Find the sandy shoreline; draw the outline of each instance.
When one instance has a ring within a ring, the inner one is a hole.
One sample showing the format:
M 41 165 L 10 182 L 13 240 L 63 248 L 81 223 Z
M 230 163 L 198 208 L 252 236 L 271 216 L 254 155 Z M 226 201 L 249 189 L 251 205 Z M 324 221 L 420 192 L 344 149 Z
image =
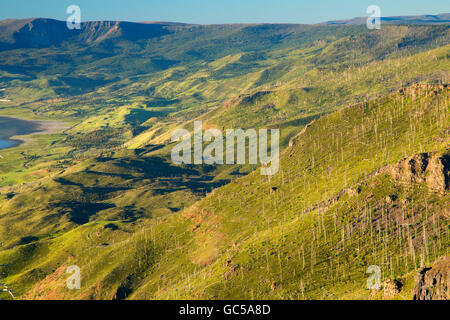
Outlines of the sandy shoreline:
M 27 136 L 46 134 L 54 134 L 69 128 L 70 126 L 60 121 L 54 120 L 27 120 L 14 117 L 0 116 L 0 141 L 3 141 L 4 148 L 0 142 L 0 151 L 1 150 L 16 147 L 31 140 Z

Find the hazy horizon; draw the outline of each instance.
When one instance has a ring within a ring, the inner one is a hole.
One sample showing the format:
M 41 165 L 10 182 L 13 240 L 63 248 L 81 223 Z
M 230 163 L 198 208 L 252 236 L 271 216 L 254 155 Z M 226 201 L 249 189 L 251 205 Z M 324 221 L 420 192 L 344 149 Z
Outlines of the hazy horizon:
M 108 19 L 104 20 L 85 20 L 81 23 L 101 21 L 113 21 L 135 23 L 171 23 L 175 24 L 198 25 L 225 25 L 254 24 L 302 24 L 311 25 L 324 23 L 334 21 L 347 21 L 355 19 L 364 19 L 368 17 L 362 16 L 356 16 L 340 19 L 333 19 L 321 21 L 313 23 L 305 23 L 297 22 L 299 23 L 287 22 L 250 22 L 228 23 L 192 23 L 181 21 L 157 20 L 145 20 L 141 21 L 121 20 L 112 20 Z M 442 13 L 432 14 L 427 13 L 414 15 L 404 15 L 386 16 L 382 16 L 381 19 L 401 17 L 414 17 L 437 16 L 450 14 L 450 12 L 440 12 Z M 58 21 L 65 22 L 65 20 L 42 16 L 32 16 L 34 17 L 18 18 L 10 18 L 0 19 L 0 21 L 11 20 L 17 20 L 40 19 L 46 19 Z
M 422 1 L 398 1 L 394 2 L 385 0 L 373 1 L 363 1 L 351 0 L 337 4 L 330 0 L 320 0 L 310 3 L 305 1 L 283 0 L 277 2 L 273 1 L 246 0 L 242 1 L 231 0 L 226 3 L 215 1 L 196 0 L 188 3 L 178 0 L 171 0 L 163 2 L 145 1 L 138 0 L 127 4 L 126 8 L 119 0 L 107 1 L 88 1 L 84 0 L 72 1 L 38 0 L 31 3 L 24 0 L 17 0 L 12 3 L 0 3 L 0 20 L 11 19 L 23 19 L 40 17 L 65 21 L 68 16 L 65 9 L 71 5 L 78 5 L 81 9 L 82 21 L 119 21 L 140 22 L 157 21 L 174 22 L 190 24 L 230 24 L 253 23 L 280 23 L 315 24 L 328 21 L 341 20 L 367 16 L 366 10 L 369 5 L 379 5 L 383 17 L 428 15 L 435 15 L 450 12 L 450 2 L 441 0 L 425 3 Z

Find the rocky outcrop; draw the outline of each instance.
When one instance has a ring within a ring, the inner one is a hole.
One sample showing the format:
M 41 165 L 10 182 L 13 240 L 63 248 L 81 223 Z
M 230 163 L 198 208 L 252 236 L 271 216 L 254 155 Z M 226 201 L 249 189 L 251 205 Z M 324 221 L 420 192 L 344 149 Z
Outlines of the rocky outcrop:
M 386 167 L 386 171 L 392 175 L 394 179 L 400 182 L 408 184 L 415 183 L 426 183 L 430 189 L 438 191 L 445 191 L 449 189 L 450 181 L 450 155 L 439 155 L 435 153 L 422 153 L 402 159 L 398 164 Z
M 401 282 L 397 280 L 387 279 L 383 284 L 383 290 L 384 298 L 387 299 L 391 299 L 395 297 L 396 295 L 400 293 L 402 286 L 403 286 Z
M 413 300 L 446 300 L 450 299 L 450 295 L 448 290 L 449 286 L 449 281 L 450 257 L 446 257 L 444 260 L 437 263 L 432 267 L 426 267 L 419 271 L 415 278 L 415 283 L 413 291 Z

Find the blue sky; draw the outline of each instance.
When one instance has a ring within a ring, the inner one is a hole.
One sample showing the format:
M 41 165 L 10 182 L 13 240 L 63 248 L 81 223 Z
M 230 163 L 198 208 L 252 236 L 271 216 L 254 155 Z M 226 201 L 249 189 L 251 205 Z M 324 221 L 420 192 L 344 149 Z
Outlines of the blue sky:
M 252 23 L 259 22 L 282 23 L 315 23 L 330 20 L 344 19 L 359 16 L 366 16 L 366 8 L 373 4 L 380 6 L 383 16 L 433 14 L 450 12 L 450 0 L 444 0 L 333 0 L 0 0 L 0 19 L 13 18 L 45 17 L 63 20 L 67 19 L 66 8 L 74 3 L 80 7 L 83 21 L 96 20 L 156 21 L 169 21 L 204 24 L 223 23 Z

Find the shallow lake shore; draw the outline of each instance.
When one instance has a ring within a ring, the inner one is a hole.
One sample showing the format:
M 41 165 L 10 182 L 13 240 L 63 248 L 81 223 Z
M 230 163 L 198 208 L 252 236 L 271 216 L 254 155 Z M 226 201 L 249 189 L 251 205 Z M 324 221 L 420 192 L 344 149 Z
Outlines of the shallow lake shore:
M 68 128 L 68 126 L 60 121 L 50 120 L 27 120 L 11 117 L 0 116 L 0 149 L 12 148 L 18 146 L 27 141 L 27 139 L 22 137 L 27 135 L 46 134 L 52 134 Z

